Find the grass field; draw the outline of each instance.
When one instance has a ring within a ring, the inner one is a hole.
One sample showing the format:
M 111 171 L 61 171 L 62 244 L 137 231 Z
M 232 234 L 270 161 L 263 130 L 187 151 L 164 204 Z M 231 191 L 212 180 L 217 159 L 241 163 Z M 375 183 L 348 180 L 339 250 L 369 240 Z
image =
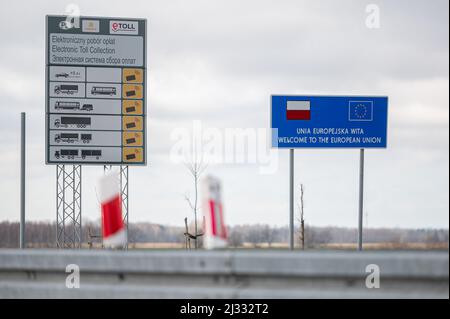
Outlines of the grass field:
M 363 248 L 367 250 L 448 250 L 448 243 L 393 243 L 388 242 L 384 243 L 368 243 L 363 245 Z M 131 243 L 128 248 L 143 249 L 177 249 L 184 248 L 184 243 Z M 334 243 L 330 244 L 325 244 L 307 248 L 305 249 L 319 250 L 317 249 L 334 250 L 356 250 L 358 244 L 354 243 Z M 288 243 L 273 243 L 270 245 L 267 243 L 256 244 L 249 243 L 245 243 L 240 247 L 232 247 L 230 248 L 245 249 L 288 249 Z M 296 249 L 300 249 L 300 247 L 296 247 Z

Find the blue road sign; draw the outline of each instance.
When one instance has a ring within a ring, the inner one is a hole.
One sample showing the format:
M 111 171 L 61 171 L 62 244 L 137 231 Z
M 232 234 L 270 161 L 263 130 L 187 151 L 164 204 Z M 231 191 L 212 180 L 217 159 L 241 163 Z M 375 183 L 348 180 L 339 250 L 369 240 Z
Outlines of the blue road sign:
M 272 146 L 279 148 L 387 148 L 387 141 L 388 97 L 354 96 L 285 96 L 273 95 L 271 99 Z

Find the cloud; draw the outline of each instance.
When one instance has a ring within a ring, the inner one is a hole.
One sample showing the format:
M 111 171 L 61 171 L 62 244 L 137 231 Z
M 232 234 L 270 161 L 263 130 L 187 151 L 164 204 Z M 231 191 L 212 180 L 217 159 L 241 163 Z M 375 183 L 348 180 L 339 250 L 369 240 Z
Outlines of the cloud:
M 192 182 L 185 168 L 170 162 L 171 132 L 180 127 L 191 129 L 193 120 L 201 120 L 204 127 L 231 128 L 268 127 L 270 94 L 369 94 L 389 96 L 389 149 L 367 152 L 367 185 L 366 202 L 371 226 L 448 227 L 448 166 L 449 124 L 448 1 L 379 1 L 382 28 L 373 30 L 365 27 L 365 3 L 360 1 L 196 1 L 142 1 L 77 1 L 84 15 L 124 16 L 148 18 L 148 167 L 130 169 L 130 219 L 180 225 L 190 212 L 183 198 L 186 192 L 192 192 Z M 55 219 L 55 167 L 44 165 L 44 100 L 45 14 L 63 13 L 66 4 L 58 1 L 43 1 L 37 6 L 25 1 L 15 1 L 2 6 L 0 24 L 2 39 L 0 47 L 0 91 L 2 116 L 0 120 L 0 193 L 3 199 L 0 204 L 0 219 L 18 219 L 19 112 L 27 111 L 28 128 L 28 210 L 30 219 Z M 357 151 L 297 150 L 296 155 L 296 182 L 306 184 L 307 191 L 308 222 L 317 225 L 356 226 L 357 200 Z M 213 165 L 208 171 L 223 178 L 227 218 L 231 224 L 261 222 L 279 225 L 287 224 L 288 196 L 287 153 L 280 151 L 280 168 L 274 176 L 262 176 L 254 165 Z M 96 220 L 99 214 L 94 185 L 103 167 L 84 167 L 83 172 L 83 215 Z M 15 30 L 10 33 L 10 21 L 16 21 Z

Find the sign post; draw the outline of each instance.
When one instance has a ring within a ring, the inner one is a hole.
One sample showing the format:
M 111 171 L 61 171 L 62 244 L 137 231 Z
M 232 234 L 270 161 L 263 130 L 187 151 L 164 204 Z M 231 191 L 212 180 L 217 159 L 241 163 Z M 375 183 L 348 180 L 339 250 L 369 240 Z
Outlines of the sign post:
M 358 249 L 362 250 L 362 232 L 364 169 L 364 150 L 368 148 L 387 148 L 387 140 L 388 98 L 380 96 L 304 96 L 272 95 L 271 104 L 272 148 L 290 149 L 290 248 L 293 249 L 293 220 L 294 198 L 293 194 L 294 176 L 294 148 L 326 148 L 343 149 L 356 148 L 360 150 L 359 210 L 358 215 Z
M 360 162 L 359 183 L 359 211 L 358 232 L 358 250 L 362 251 L 363 239 L 363 207 L 364 185 L 364 149 L 360 149 Z
M 22 249 L 26 247 L 25 236 L 25 202 L 26 204 L 25 197 L 25 183 L 26 177 L 25 179 L 26 167 L 26 150 L 25 146 L 26 140 L 26 116 L 24 111 L 21 114 L 21 165 L 20 176 L 21 180 L 20 185 L 20 248 Z
M 290 149 L 290 202 L 290 217 L 289 222 L 290 236 L 289 234 L 290 241 L 289 246 L 291 251 L 292 250 L 294 249 L 294 149 Z

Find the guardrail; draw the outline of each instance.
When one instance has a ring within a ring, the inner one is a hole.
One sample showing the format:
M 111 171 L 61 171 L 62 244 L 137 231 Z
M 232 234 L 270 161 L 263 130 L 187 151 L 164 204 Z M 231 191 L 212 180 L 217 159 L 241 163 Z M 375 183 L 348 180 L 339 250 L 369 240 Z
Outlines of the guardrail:
M 75 250 L 0 250 L 0 298 L 449 298 L 449 271 L 448 252 L 315 252 L 293 251 L 140 251 Z M 80 288 L 66 288 L 67 275 L 66 267 L 70 264 L 78 265 L 80 272 Z M 369 274 L 365 269 L 370 264 L 378 265 L 380 272 L 380 288 L 366 288 L 366 279 Z

